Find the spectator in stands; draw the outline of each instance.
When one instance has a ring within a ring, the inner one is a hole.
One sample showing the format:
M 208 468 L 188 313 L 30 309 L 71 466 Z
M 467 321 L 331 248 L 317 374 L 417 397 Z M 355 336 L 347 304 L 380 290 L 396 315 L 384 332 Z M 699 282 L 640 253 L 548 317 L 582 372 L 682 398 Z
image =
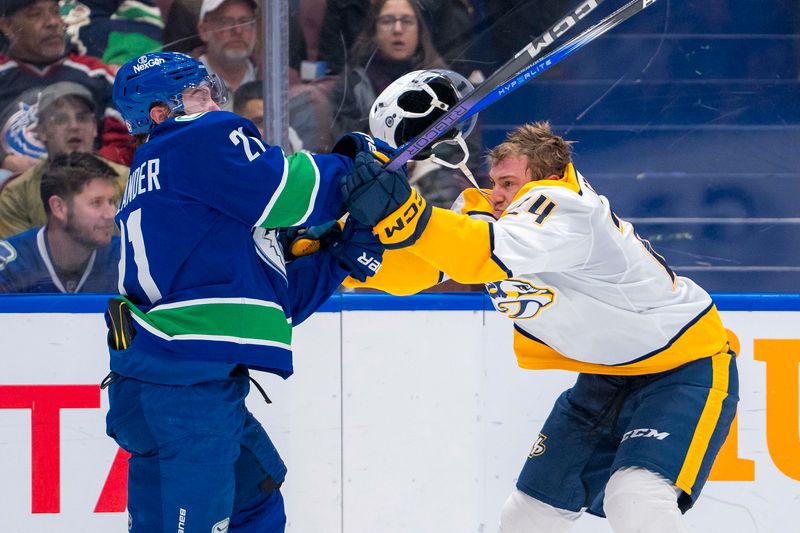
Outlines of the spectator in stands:
M 144 54 L 162 48 L 163 24 L 160 9 L 153 0 L 67 0 L 62 3 L 62 17 L 67 26 L 67 33 L 72 43 L 79 53 L 99 57 L 105 64 L 117 66 Z
M 443 61 L 434 47 L 429 32 L 416 3 L 409 0 L 379 0 L 372 8 L 369 26 L 358 39 L 352 53 L 353 62 L 334 91 L 331 101 L 334 111 L 333 139 L 338 138 L 347 131 L 369 131 L 369 112 L 377 96 L 393 82 L 408 72 L 442 67 Z M 431 202 L 435 205 L 448 207 L 468 184 L 459 170 L 448 169 L 429 162 L 411 162 L 409 166 L 409 179 L 418 188 L 431 193 Z M 467 165 L 481 182 L 480 164 L 481 138 L 479 131 L 474 131 L 468 140 L 471 156 Z M 457 161 L 461 159 L 462 151 L 442 146 L 441 151 L 446 161 Z
M 215 9 L 202 8 L 210 3 L 199 0 L 175 0 L 168 1 L 166 21 L 164 31 L 164 50 L 186 53 L 198 58 L 206 52 L 207 43 L 199 32 L 198 26 L 202 23 L 205 14 Z M 292 1 L 290 5 L 288 26 L 289 50 L 289 83 L 293 85 L 300 82 L 299 69 L 303 60 L 307 58 L 306 45 L 304 38 L 304 30 L 300 25 L 299 16 Z M 256 46 L 250 58 L 255 72 L 255 78 L 261 78 L 261 61 L 259 57 L 262 51 L 260 46 Z M 254 34 L 258 36 L 258 27 L 260 23 L 256 0 L 246 0 L 246 4 L 253 6 L 256 29 Z M 208 38 L 219 39 L 220 31 L 216 31 Z M 239 86 L 235 84 L 228 87 L 234 90 Z M 210 4 L 222 5 L 221 0 Z M 213 68 L 213 64 L 206 63 L 207 67 Z M 221 72 L 217 72 L 220 76 L 224 78 Z M 246 83 L 247 79 L 238 83 Z M 228 105 L 225 110 L 230 110 Z
M 429 28 L 435 27 L 436 31 L 431 36 L 433 44 L 449 67 L 466 75 L 466 71 L 470 66 L 459 59 L 462 50 L 468 43 L 472 33 L 471 15 L 473 10 L 472 0 L 411 0 Z M 328 0 L 324 19 L 318 40 L 319 59 L 326 62 L 330 73 L 335 74 L 342 72 L 346 62 L 346 56 L 356 42 L 360 32 L 368 26 L 370 1 L 336 0 Z
M 330 104 L 326 94 L 312 85 L 290 85 L 288 106 L 289 118 L 289 140 L 293 153 L 304 149 L 316 153 L 330 151 L 332 140 L 329 127 L 330 121 Z M 250 120 L 256 125 L 263 136 L 264 132 L 264 114 L 263 85 L 261 81 L 254 81 L 243 84 L 234 94 L 234 101 L 233 112 Z
M 32 115 L 28 120 L 35 125 L 32 129 L 32 136 L 44 149 L 46 157 L 51 159 L 59 155 L 76 152 L 90 153 L 94 151 L 97 133 L 97 124 L 94 119 L 95 103 L 89 90 L 79 84 L 71 82 L 58 82 L 43 89 L 38 97 L 38 103 L 30 107 Z M 47 158 L 42 158 L 31 168 L 20 175 L 7 181 L 0 190 L 0 238 L 5 238 L 46 223 L 46 216 L 39 192 L 41 180 L 47 164 Z M 115 199 L 119 198 L 127 180 L 128 168 L 105 160 L 98 156 L 90 156 L 109 165 L 117 174 Z
M 42 87 L 60 81 L 70 81 L 82 84 L 91 92 L 98 114 L 104 118 L 100 128 L 102 141 L 100 153 L 110 160 L 129 165 L 133 150 L 132 140 L 118 113 L 111 103 L 111 90 L 114 78 L 112 71 L 97 58 L 80 54 L 66 47 L 65 26 L 59 15 L 59 7 L 56 0 L 0 0 L 0 29 L 9 41 L 7 53 L 0 54 L 0 109 L 4 109 L 25 91 L 35 87 Z M 20 159 L 17 154 L 1 153 L 2 167 L 14 171 L 24 171 L 32 165 L 30 158 Z
M 47 216 L 46 226 L 27 231 L 0 243 L 0 293 L 27 292 L 43 293 L 116 292 L 119 255 L 119 238 L 114 236 L 114 216 L 117 209 L 115 181 L 117 176 L 114 170 L 99 159 L 85 153 L 76 152 L 57 156 L 48 165 L 42 177 L 40 194 Z
M 263 84 L 261 81 L 252 81 L 243 84 L 236 90 L 233 97 L 234 101 L 233 112 L 253 122 L 256 125 L 263 138 L 264 134 L 264 115 Z
M 205 45 L 203 49 L 192 54 L 204 64 L 210 73 L 218 75 L 225 83 L 232 94 L 240 85 L 257 79 L 257 70 L 251 58 L 254 51 L 257 38 L 256 17 L 257 5 L 254 0 L 203 0 L 198 25 L 198 32 Z M 233 101 L 226 105 L 226 110 L 232 110 Z
M 410 71 L 434 68 L 444 68 L 444 63 L 434 46 L 428 29 L 417 4 L 410 0 L 377 0 L 371 7 L 366 26 L 357 39 L 351 53 L 352 60 L 333 92 L 331 101 L 334 111 L 333 138 L 337 138 L 349 131 L 368 131 L 368 117 L 370 108 L 377 95 L 396 79 Z

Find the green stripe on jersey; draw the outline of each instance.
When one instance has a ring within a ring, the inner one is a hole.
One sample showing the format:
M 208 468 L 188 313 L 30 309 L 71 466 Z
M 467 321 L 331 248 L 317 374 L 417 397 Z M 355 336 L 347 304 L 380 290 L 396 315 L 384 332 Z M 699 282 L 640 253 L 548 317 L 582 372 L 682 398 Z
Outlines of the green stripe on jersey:
M 281 307 L 248 302 L 242 298 L 231 298 L 230 301 L 198 300 L 166 305 L 162 307 L 157 306 L 145 314 L 132 305 L 131 310 L 142 320 L 161 332 L 176 339 L 201 337 L 207 340 L 215 340 L 248 344 L 279 344 L 287 347 L 291 344 L 292 328 Z
M 286 158 L 288 166 L 287 176 L 282 188 L 277 191 L 278 197 L 271 200 L 271 206 L 266 217 L 260 226 L 265 228 L 288 227 L 300 224 L 306 220 L 313 207 L 319 185 L 319 171 L 311 155 L 302 152 L 291 155 Z

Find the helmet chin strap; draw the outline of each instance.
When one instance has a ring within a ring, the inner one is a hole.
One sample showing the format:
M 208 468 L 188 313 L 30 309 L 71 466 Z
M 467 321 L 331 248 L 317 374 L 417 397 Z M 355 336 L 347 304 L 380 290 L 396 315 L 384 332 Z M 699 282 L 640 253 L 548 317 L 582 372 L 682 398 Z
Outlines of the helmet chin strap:
M 469 157 L 469 150 L 464 139 L 460 133 L 455 138 L 443 140 L 432 144 L 431 149 L 431 155 L 427 158 L 435 163 L 448 168 L 459 170 L 463 173 L 468 180 L 480 193 L 488 198 L 488 196 L 481 188 L 478 184 L 473 174 L 467 166 L 466 163 Z M 461 149 L 462 155 L 458 162 L 454 163 L 441 158 L 436 155 L 436 148 L 442 144 L 455 145 Z
M 417 85 L 417 87 L 429 95 L 431 99 L 431 102 L 427 110 L 423 112 L 404 111 L 404 116 L 408 118 L 418 118 L 425 117 L 431 113 L 435 108 L 445 112 L 449 111 L 449 106 L 440 100 L 434 90 L 427 84 Z

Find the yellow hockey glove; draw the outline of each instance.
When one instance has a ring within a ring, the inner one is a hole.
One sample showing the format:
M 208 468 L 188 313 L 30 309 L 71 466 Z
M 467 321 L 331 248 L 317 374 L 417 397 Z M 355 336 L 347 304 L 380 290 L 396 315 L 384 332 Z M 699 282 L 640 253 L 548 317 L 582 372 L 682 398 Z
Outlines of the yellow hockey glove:
M 375 227 L 375 231 L 387 249 L 395 249 L 410 246 L 418 240 L 425 228 L 431 215 L 431 207 L 415 188 L 411 188 L 411 193 L 406 201 L 387 217 L 377 223 Z

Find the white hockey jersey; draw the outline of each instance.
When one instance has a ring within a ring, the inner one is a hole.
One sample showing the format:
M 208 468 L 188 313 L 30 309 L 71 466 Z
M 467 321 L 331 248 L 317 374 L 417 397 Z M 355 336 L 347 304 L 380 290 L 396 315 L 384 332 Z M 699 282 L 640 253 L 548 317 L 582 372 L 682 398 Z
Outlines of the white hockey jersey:
M 467 283 L 484 282 L 496 309 L 515 321 L 514 347 L 520 367 L 531 369 L 554 368 L 604 374 L 629 375 L 661 372 L 727 349 L 727 336 L 711 297 L 690 279 L 675 275 L 648 242 L 637 236 L 632 225 L 613 215 L 606 198 L 593 191 L 584 178 L 569 165 L 563 179 L 534 181 L 524 186 L 499 220 L 487 223 L 492 208 L 473 190 L 457 201 L 453 209 L 461 215 L 435 209 L 421 239 L 401 253 L 411 253 L 458 281 Z M 382 271 L 396 254 L 387 252 Z M 426 279 L 433 279 L 431 273 L 420 273 Z
M 520 365 L 525 368 L 560 368 L 618 374 L 640 374 L 666 370 L 692 360 L 713 355 L 725 348 L 727 339 L 717 312 L 709 295 L 690 279 L 675 275 L 648 242 L 639 237 L 631 224 L 615 216 L 606 198 L 593 191 L 584 178 L 569 166 L 564 179 L 533 182 L 522 191 L 494 225 L 493 258 L 510 277 L 486 285 L 495 308 L 515 321 L 515 349 Z

